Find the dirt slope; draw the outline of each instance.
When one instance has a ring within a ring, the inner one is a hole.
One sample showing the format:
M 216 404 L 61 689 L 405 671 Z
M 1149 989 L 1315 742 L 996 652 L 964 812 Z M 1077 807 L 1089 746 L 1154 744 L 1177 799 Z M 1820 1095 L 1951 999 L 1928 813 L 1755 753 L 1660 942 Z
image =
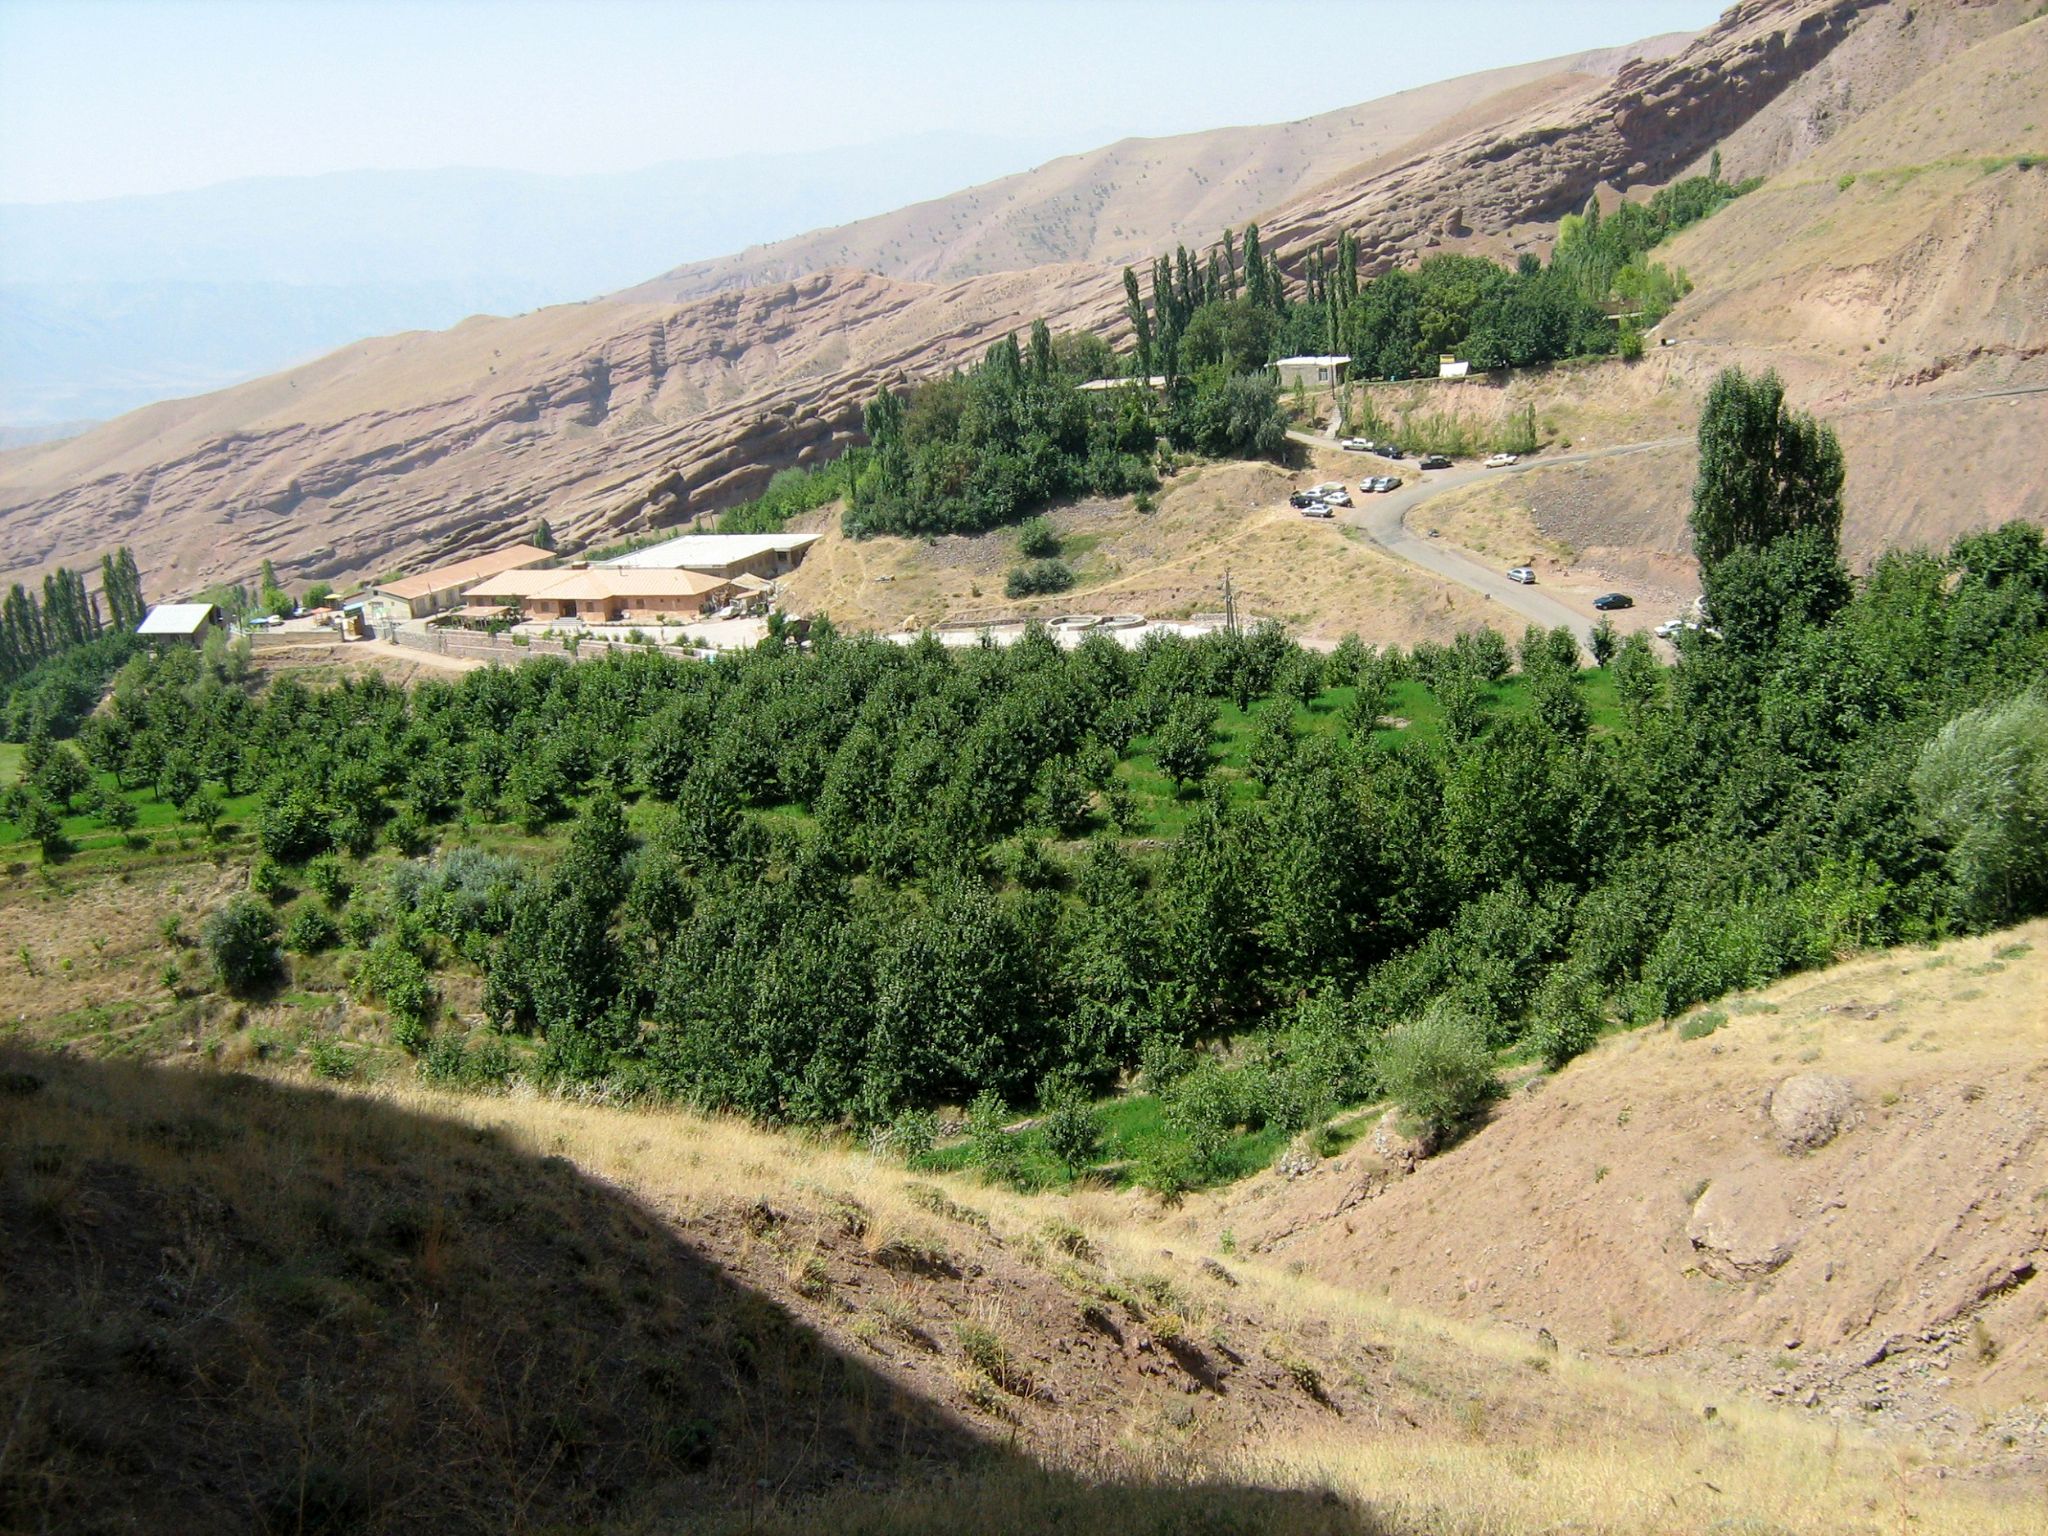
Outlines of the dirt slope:
M 1669 1026 L 1613 1038 L 1560 1073 L 1527 1081 L 1463 1142 L 1403 1175 L 1363 1146 L 1292 1182 L 1272 1177 L 1227 1196 L 1198 1219 L 1317 1275 L 1457 1316 L 1491 1319 L 1601 1354 L 1670 1359 L 1711 1380 L 1931 1443 L 1939 1455 L 2037 1474 L 2048 1467 L 2048 1301 L 2034 1282 L 2048 1255 L 2048 926 L 2038 922 L 2002 935 L 1863 959 L 1726 1004 L 1722 1025 L 1699 1039 Z
M 855 268 L 897 277 L 941 281 L 1054 263 L 1122 264 L 1146 260 L 1177 243 L 1200 244 L 1326 182 L 1348 176 L 1411 141 L 1572 95 L 1636 59 L 1666 58 L 1689 42 L 1689 34 L 1671 34 L 1637 43 L 1464 76 L 1290 123 L 1222 129 L 1161 139 L 1131 139 L 895 212 L 678 268 L 630 291 L 628 296 L 678 299 L 729 288 L 781 282 L 831 268 Z

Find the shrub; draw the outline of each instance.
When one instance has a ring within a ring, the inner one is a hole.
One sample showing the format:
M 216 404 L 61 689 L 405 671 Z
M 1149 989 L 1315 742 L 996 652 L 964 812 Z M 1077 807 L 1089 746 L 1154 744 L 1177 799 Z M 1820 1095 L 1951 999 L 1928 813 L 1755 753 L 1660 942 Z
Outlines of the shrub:
M 230 993 L 247 993 L 275 980 L 281 968 L 277 919 L 268 904 L 252 896 L 237 896 L 207 919 L 202 931 L 202 940 L 220 984 Z
M 255 894 L 274 900 L 287 896 L 290 890 L 284 871 L 273 859 L 260 857 L 252 864 L 249 875 L 249 887 Z
M 1680 1024 L 1677 1033 L 1682 1042 L 1704 1038 L 1715 1032 L 1727 1022 L 1727 1014 L 1715 1008 L 1689 1017 Z
M 1026 519 L 1018 528 L 1017 545 L 1020 553 L 1028 560 L 1050 559 L 1060 553 L 1061 541 L 1051 522 L 1045 516 L 1037 515 Z
M 1184 1137 L 1201 1168 L 1213 1169 L 1222 1153 L 1241 1128 L 1263 1119 L 1263 1107 L 1254 1102 L 1246 1075 L 1211 1059 L 1200 1062 L 1163 1095 L 1166 1122 Z
M 971 1159 L 992 1182 L 1016 1183 L 1022 1169 L 1021 1151 L 1017 1139 L 1006 1130 L 1007 1110 L 1000 1096 L 991 1090 L 985 1090 L 969 1106 L 967 1132 Z
M 888 1144 L 908 1163 L 931 1153 L 937 1139 L 938 1123 L 935 1113 L 925 1109 L 910 1108 L 899 1112 L 888 1129 Z
M 1603 1024 L 1598 988 L 1570 969 L 1554 970 L 1539 990 L 1534 1004 L 1535 1024 L 1529 1035 L 1529 1042 L 1553 1071 L 1562 1067 L 1595 1044 Z
M 307 905 L 296 910 L 285 928 L 284 943 L 291 951 L 304 955 L 312 955 L 332 947 L 340 938 L 339 927 L 331 916 L 320 907 Z
M 1596 666 L 1605 668 L 1616 654 L 1619 642 L 1612 622 L 1604 616 L 1590 631 L 1591 650 Z
M 1012 599 L 1067 591 L 1074 583 L 1074 573 L 1066 563 L 1057 559 L 1036 559 L 1012 569 L 1005 579 L 1005 594 Z
M 324 855 L 311 861 L 306 868 L 307 883 L 323 900 L 330 909 L 337 909 L 347 901 L 350 889 L 346 874 L 339 861 L 331 855 Z
M 1076 1172 L 1093 1162 L 1101 1146 L 1101 1130 L 1094 1109 L 1078 1085 L 1068 1078 L 1050 1079 L 1041 1095 L 1041 1131 L 1048 1150 L 1069 1172 Z
M 380 1001 L 394 1018 L 394 1037 L 409 1050 L 425 1043 L 425 1025 L 438 1001 L 423 960 L 394 933 L 374 940 L 355 976 L 354 989 L 359 998 Z
M 1440 1001 L 1415 1020 L 1390 1032 L 1381 1043 L 1376 1062 L 1380 1083 L 1391 1098 L 1410 1115 L 1439 1131 L 1454 1130 L 1491 1098 L 1496 1090 L 1492 1059 L 1480 1029 L 1458 1010 Z
M 329 1081 L 348 1081 L 357 1076 L 361 1065 L 358 1057 L 341 1042 L 322 1038 L 309 1047 L 309 1058 L 311 1069 L 315 1076 Z

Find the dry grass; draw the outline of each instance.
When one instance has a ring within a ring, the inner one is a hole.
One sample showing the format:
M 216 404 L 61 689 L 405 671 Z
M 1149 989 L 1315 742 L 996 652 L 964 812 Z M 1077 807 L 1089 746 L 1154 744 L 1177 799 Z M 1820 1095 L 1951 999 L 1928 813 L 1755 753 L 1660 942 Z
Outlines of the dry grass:
M 1140 612 L 1158 620 L 1220 612 L 1226 571 L 1245 614 L 1281 620 L 1307 639 L 1334 639 L 1352 630 L 1376 645 L 1445 638 L 1485 623 L 1487 604 L 1461 588 L 1378 553 L 1340 525 L 1301 518 L 1285 501 L 1294 486 L 1324 479 L 1356 479 L 1357 456 L 1318 452 L 1297 472 L 1257 463 L 1206 464 L 1182 470 L 1160 491 L 1156 512 L 1141 514 L 1128 503 L 1090 503 L 1050 513 L 1080 578 L 1073 589 L 1055 596 L 1014 600 L 1003 597 L 1003 575 L 1016 561 L 1014 529 L 1005 528 L 972 538 L 850 540 L 839 532 L 836 510 L 805 521 L 825 536 L 784 585 L 793 608 L 830 614 L 842 626 L 886 631 L 1030 615 L 1048 618 L 1064 613 Z

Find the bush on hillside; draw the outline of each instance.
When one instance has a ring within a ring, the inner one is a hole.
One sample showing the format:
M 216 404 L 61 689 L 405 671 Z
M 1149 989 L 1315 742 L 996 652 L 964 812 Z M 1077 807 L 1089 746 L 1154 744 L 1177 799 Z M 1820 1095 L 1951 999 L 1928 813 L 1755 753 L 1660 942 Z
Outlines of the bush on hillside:
M 1438 1133 L 1452 1131 L 1472 1117 L 1496 1092 L 1493 1061 L 1480 1028 L 1455 1007 L 1440 999 L 1418 1018 L 1385 1035 L 1377 1053 L 1377 1073 L 1384 1091 L 1406 1114 Z
M 237 896 L 208 918 L 202 929 L 202 940 L 220 985 L 233 994 L 247 994 L 277 979 L 282 966 L 276 917 L 267 903 L 253 896 Z
M 1062 592 L 1073 586 L 1075 578 L 1072 569 L 1063 561 L 1056 559 L 1035 559 L 1010 570 L 1005 585 L 1006 597 L 1017 598 Z
M 1049 559 L 1060 554 L 1061 541 L 1051 522 L 1043 515 L 1029 517 L 1018 527 L 1017 542 L 1019 552 L 1028 559 Z

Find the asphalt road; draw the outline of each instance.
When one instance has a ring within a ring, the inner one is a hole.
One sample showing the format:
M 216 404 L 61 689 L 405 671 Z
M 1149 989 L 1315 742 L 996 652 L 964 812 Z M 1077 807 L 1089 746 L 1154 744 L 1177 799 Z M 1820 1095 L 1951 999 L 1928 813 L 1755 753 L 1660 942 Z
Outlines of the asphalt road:
M 1588 645 L 1591 625 L 1584 617 L 1537 587 L 1510 582 L 1504 573 L 1426 536 L 1427 520 L 1417 520 L 1422 532 L 1411 531 L 1408 515 L 1432 499 L 1480 480 L 1682 446 L 1692 438 L 1687 434 L 1585 451 L 1527 457 L 1517 466 L 1490 470 L 1474 464 L 1425 473 L 1415 470 L 1412 459 L 1378 469 L 1387 462 L 1365 454 L 1345 455 L 1358 466 L 1345 474 L 1355 505 L 1338 511 L 1338 521 L 1359 531 L 1381 551 L 1456 583 L 1546 628 L 1567 627 Z M 2048 385 L 2022 385 L 1943 396 L 1874 401 L 1845 408 L 1834 415 L 1883 413 L 1942 407 L 1995 398 L 2048 393 Z M 1355 486 L 1370 466 L 1377 473 L 1399 473 L 1406 483 L 1396 492 L 1372 495 L 1357 493 Z M 1335 435 L 1290 432 L 1289 437 L 1305 445 L 1328 450 L 1339 449 Z

